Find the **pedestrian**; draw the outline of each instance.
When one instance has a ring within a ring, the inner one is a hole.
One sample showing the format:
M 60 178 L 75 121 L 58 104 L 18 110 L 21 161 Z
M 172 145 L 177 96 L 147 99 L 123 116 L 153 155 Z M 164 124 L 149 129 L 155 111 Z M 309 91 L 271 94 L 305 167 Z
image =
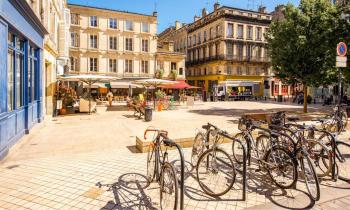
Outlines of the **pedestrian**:
M 109 102 L 109 106 L 112 106 L 113 98 L 114 97 L 112 91 L 111 90 L 111 88 L 107 94 L 107 97 Z

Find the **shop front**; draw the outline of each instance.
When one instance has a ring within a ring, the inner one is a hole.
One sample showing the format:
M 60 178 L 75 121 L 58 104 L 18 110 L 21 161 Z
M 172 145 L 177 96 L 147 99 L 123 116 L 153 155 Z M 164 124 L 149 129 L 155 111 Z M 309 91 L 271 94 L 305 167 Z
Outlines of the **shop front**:
M 33 12 L 27 2 L 22 0 L 2 0 L 0 4 L 0 159 L 6 155 L 10 147 L 16 143 L 23 135 L 27 134 L 34 125 L 43 120 L 42 105 L 43 107 L 42 88 L 42 65 L 43 45 L 44 35 L 48 33 Z

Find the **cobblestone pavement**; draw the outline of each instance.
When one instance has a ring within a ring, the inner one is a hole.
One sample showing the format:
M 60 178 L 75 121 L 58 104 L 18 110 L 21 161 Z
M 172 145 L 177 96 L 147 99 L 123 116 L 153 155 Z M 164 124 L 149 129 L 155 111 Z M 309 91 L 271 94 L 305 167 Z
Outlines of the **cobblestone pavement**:
M 126 112 L 103 112 L 97 115 L 87 116 L 66 117 L 43 125 L 38 125 L 22 142 L 15 146 L 6 160 L 0 163 L 0 209 L 106 209 L 159 209 L 159 185 L 155 182 L 148 186 L 145 178 L 146 170 L 146 154 L 135 153 L 132 147 L 137 130 L 143 130 L 150 125 L 124 116 Z M 207 195 L 201 190 L 194 176 L 195 172 L 188 162 L 186 168 L 185 193 L 185 209 L 241 209 L 258 207 L 262 209 L 272 203 L 277 208 L 304 208 L 312 203 L 305 192 L 305 183 L 298 182 L 297 189 L 281 190 L 274 186 L 264 171 L 257 172 L 254 166 L 248 169 L 248 181 L 247 196 L 245 201 L 241 201 L 242 185 L 242 177 L 238 172 L 236 182 L 232 190 L 220 198 L 214 198 Z M 227 124 L 232 117 L 228 110 L 224 109 L 217 104 L 211 104 L 209 108 L 197 108 L 170 113 L 178 120 L 183 120 L 174 128 L 174 120 L 164 113 L 157 113 L 154 124 L 156 127 L 161 125 L 174 131 L 188 128 L 185 132 L 194 132 L 193 126 L 198 127 L 209 119 L 215 123 L 222 124 Z M 276 109 L 277 105 L 273 105 L 254 103 L 240 103 L 242 110 L 255 107 L 256 110 Z M 321 195 L 323 190 L 332 189 L 345 183 L 343 182 L 323 181 Z M 170 161 L 178 164 L 176 151 L 170 151 Z M 329 200 L 314 207 L 327 209 Z M 184 149 L 185 159 L 190 161 L 190 149 Z M 231 144 L 222 145 L 230 154 Z M 187 121 L 193 118 L 194 125 Z M 346 197 L 347 190 L 341 196 Z M 137 128 L 132 130 L 132 124 Z M 237 126 L 231 123 L 230 127 Z

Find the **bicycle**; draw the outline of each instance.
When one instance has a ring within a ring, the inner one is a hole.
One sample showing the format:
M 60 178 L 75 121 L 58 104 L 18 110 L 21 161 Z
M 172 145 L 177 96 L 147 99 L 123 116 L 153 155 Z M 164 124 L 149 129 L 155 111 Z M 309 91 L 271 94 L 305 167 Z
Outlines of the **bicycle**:
M 238 133 L 235 137 L 245 144 L 247 149 L 248 162 L 249 166 L 251 161 L 252 155 L 252 151 L 256 152 L 255 153 L 255 158 L 259 165 L 259 171 L 261 166 L 262 167 L 267 170 L 268 173 L 273 182 L 279 187 L 283 189 L 292 188 L 290 187 L 295 186 L 298 177 L 297 170 L 297 164 L 294 157 L 292 156 L 291 152 L 286 149 L 277 142 L 279 142 L 278 137 L 285 134 L 273 131 L 263 128 L 258 125 L 254 124 L 253 120 L 244 118 L 239 119 L 239 128 L 242 132 Z M 233 157 L 238 163 L 242 164 L 242 156 L 243 150 L 242 146 L 235 144 L 235 140 L 232 144 Z M 265 135 L 261 137 L 256 139 L 256 144 L 252 135 L 252 131 L 256 129 L 262 130 Z M 262 138 L 267 138 L 267 141 L 262 140 Z
M 346 106 L 345 105 L 337 104 L 333 109 L 333 111 L 330 116 L 327 117 L 322 123 L 322 127 L 328 131 L 333 133 L 337 133 L 339 134 L 345 130 L 348 123 L 348 116 L 346 110 L 345 110 L 342 108 Z
M 200 149 L 192 149 L 192 161 L 193 160 L 198 158 L 198 161 L 196 163 L 196 168 L 197 180 L 202 190 L 207 194 L 211 196 L 219 196 L 223 195 L 229 191 L 232 187 L 235 181 L 236 176 L 236 172 L 233 161 L 227 153 L 222 149 L 218 147 L 219 142 L 220 138 L 220 134 L 227 135 L 227 132 L 219 130 L 217 127 L 209 123 L 206 125 L 201 126 L 206 132 L 207 137 L 202 139 L 201 140 Z M 213 136 L 213 140 L 211 148 L 209 148 L 209 136 Z M 200 151 L 200 153 L 193 152 L 194 151 Z M 207 149 L 204 151 L 205 147 Z
M 293 157 L 300 167 L 305 183 L 308 192 L 311 197 L 314 201 L 318 201 L 320 198 L 320 189 L 318 177 L 314 166 L 311 160 L 311 156 L 315 155 L 315 152 L 310 152 L 310 148 L 315 148 L 315 145 L 322 145 L 321 143 L 313 140 L 306 139 L 304 135 L 305 131 L 314 128 L 312 127 L 300 126 L 296 130 L 293 136 L 296 137 L 296 142 L 294 146 L 288 148 L 291 152 Z M 268 127 L 274 130 L 285 130 L 290 131 L 289 129 L 281 126 L 271 125 Z M 290 135 L 289 138 L 293 138 Z M 322 147 L 325 148 L 327 147 Z
M 177 180 L 175 167 L 168 161 L 168 156 L 167 147 L 171 147 L 176 146 L 174 142 L 168 138 L 168 132 L 163 130 L 153 129 L 147 129 L 144 134 L 145 139 L 148 132 L 156 132 L 157 134 L 155 139 L 151 143 L 148 151 L 147 162 L 147 179 L 150 184 L 154 178 L 159 182 L 160 186 L 160 203 L 161 209 L 177 209 L 178 197 L 178 180 Z M 162 147 L 162 142 L 165 146 L 165 151 L 163 154 Z

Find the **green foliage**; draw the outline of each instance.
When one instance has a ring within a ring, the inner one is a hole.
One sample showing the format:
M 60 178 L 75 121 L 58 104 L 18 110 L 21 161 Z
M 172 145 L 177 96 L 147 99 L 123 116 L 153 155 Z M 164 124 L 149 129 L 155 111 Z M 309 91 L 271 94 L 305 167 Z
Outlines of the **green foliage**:
M 168 79 L 176 80 L 178 75 L 177 71 L 175 70 L 171 70 L 168 77 L 170 78 Z
M 157 99 L 161 99 L 165 97 L 165 95 L 166 95 L 164 91 L 158 90 L 155 92 L 155 95 Z
M 336 55 L 336 43 L 339 42 L 338 36 L 342 30 L 338 28 L 341 23 L 339 9 L 332 5 L 329 0 L 301 0 L 299 7 L 296 7 L 291 4 L 287 5 L 284 12 L 285 18 L 280 21 L 276 21 L 271 24 L 266 37 L 268 41 L 268 49 L 271 56 L 273 69 L 280 78 L 291 83 L 301 83 L 310 86 L 317 86 L 330 83 L 336 81 L 335 57 Z
M 160 79 L 162 79 L 164 75 L 164 70 L 160 69 L 159 69 L 157 70 L 156 70 L 155 74 L 155 78 Z

